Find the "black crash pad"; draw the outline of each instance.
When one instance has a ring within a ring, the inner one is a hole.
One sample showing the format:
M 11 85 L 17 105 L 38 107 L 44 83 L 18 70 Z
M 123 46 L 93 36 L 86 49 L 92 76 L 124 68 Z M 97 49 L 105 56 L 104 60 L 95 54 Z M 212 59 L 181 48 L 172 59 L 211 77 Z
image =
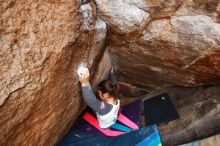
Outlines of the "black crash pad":
M 180 117 L 178 112 L 173 103 L 171 99 L 167 93 L 163 93 L 163 94 L 158 95 L 149 99 L 144 101 L 144 106 L 145 124 L 148 125 L 155 124 L 160 125 L 158 124 L 168 123 L 168 122 L 179 118 Z

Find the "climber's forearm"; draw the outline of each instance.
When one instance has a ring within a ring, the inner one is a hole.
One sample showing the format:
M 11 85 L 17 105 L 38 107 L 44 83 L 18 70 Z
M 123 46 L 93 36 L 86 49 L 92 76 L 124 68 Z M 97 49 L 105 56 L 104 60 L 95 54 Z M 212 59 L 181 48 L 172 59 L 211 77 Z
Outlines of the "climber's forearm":
M 92 90 L 90 84 L 89 80 L 89 76 L 90 76 L 88 68 L 81 66 L 80 66 L 77 71 L 81 85 L 82 85 L 82 91 L 84 100 L 88 106 L 92 108 L 95 112 L 97 112 L 102 115 L 105 114 L 106 114 L 111 110 L 113 106 L 112 105 L 105 102 L 101 102 L 101 101 L 97 99 Z
M 87 105 L 91 107 L 94 111 L 99 112 L 100 110 L 101 101 L 98 100 L 95 96 L 91 88 L 90 84 L 84 84 L 82 87 L 83 98 Z

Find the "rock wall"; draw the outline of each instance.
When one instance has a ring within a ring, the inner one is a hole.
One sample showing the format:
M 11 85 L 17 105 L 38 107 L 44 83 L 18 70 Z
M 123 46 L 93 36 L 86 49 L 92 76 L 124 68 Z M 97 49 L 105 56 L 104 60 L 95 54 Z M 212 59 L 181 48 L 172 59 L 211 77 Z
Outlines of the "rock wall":
M 214 136 L 213 136 L 203 140 L 202 139 L 201 146 L 212 146 L 216 144 L 220 143 L 220 135 L 219 134 Z
M 27 145 L 55 145 L 63 136 L 77 116 L 83 108 L 82 101 L 80 97 L 80 91 L 76 74 L 76 69 L 79 63 L 86 62 L 90 68 L 97 65 L 104 51 L 103 47 L 105 40 L 106 30 L 106 26 L 104 22 L 97 18 L 94 2 L 84 2 L 68 0 L 55 1 L 51 0 L 46 1 L 42 0 L 34 2 L 32 1 L 23 1 L 9 0 L 7 1 L 2 1 L 0 5 L 0 64 L 1 68 L 0 73 L 0 145 L 8 145 L 12 146 Z M 95 71 L 91 69 L 93 75 Z
M 219 114 L 220 110 L 220 97 L 219 99 L 220 91 L 220 86 L 213 86 L 211 87 L 196 87 L 192 88 L 174 87 L 165 89 L 162 91 L 169 94 L 178 111 L 180 115 L 180 118 L 165 124 L 161 124 L 159 127 L 160 132 L 162 141 L 164 146 L 174 146 L 187 143 L 208 137 L 215 134 L 218 134 L 220 130 L 220 122 L 219 124 L 220 116 Z
M 126 0 L 122 0 L 118 1 L 114 0 L 108 0 L 102 1 L 96 0 L 99 15 L 101 19 L 107 23 L 110 29 L 108 43 L 110 48 L 109 50 L 112 64 L 115 70 L 118 80 L 124 82 L 149 90 L 171 86 L 189 86 L 212 85 L 220 85 L 220 72 L 219 68 L 220 64 L 220 31 L 219 16 L 220 2 L 215 0 L 204 1 L 200 0 L 189 0 L 185 1 L 181 0 L 160 0 L 156 1 L 148 0 L 140 0 L 136 1 Z
M 58 1 L 54 0 L 24 1 L 9 0 L 0 2 L 0 44 L 1 48 L 0 55 L 0 145 L 55 145 L 67 131 L 84 107 L 80 93 L 76 71 L 77 65 L 85 61 L 90 69 L 93 86 L 98 81 L 106 77 L 112 64 L 117 78 L 125 87 L 130 87 L 132 94 L 144 93 L 151 90 L 169 86 L 186 86 L 219 85 L 220 81 L 220 2 L 216 0 L 155 0 L 99 0 L 91 1 L 79 0 L 75 1 L 65 0 Z M 107 28 L 108 26 L 108 38 L 105 42 Z

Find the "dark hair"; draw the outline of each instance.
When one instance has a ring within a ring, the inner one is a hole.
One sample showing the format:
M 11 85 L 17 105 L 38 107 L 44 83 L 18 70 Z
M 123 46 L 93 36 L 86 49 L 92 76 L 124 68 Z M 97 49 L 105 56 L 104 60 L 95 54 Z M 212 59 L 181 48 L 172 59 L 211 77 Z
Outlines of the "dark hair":
M 97 89 L 100 90 L 104 93 L 108 93 L 113 96 L 115 97 L 118 93 L 118 85 L 116 84 L 114 84 L 110 81 L 108 80 L 104 80 L 102 81 L 98 84 Z

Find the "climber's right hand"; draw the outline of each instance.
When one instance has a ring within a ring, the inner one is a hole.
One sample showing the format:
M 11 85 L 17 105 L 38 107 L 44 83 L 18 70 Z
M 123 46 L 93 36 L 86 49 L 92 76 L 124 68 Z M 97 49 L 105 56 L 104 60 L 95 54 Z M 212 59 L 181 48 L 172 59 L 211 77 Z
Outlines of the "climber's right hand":
M 89 81 L 89 76 L 90 76 L 88 68 L 84 67 L 80 67 L 77 72 L 79 77 L 79 80 L 82 85 L 82 86 L 86 86 L 90 84 Z

